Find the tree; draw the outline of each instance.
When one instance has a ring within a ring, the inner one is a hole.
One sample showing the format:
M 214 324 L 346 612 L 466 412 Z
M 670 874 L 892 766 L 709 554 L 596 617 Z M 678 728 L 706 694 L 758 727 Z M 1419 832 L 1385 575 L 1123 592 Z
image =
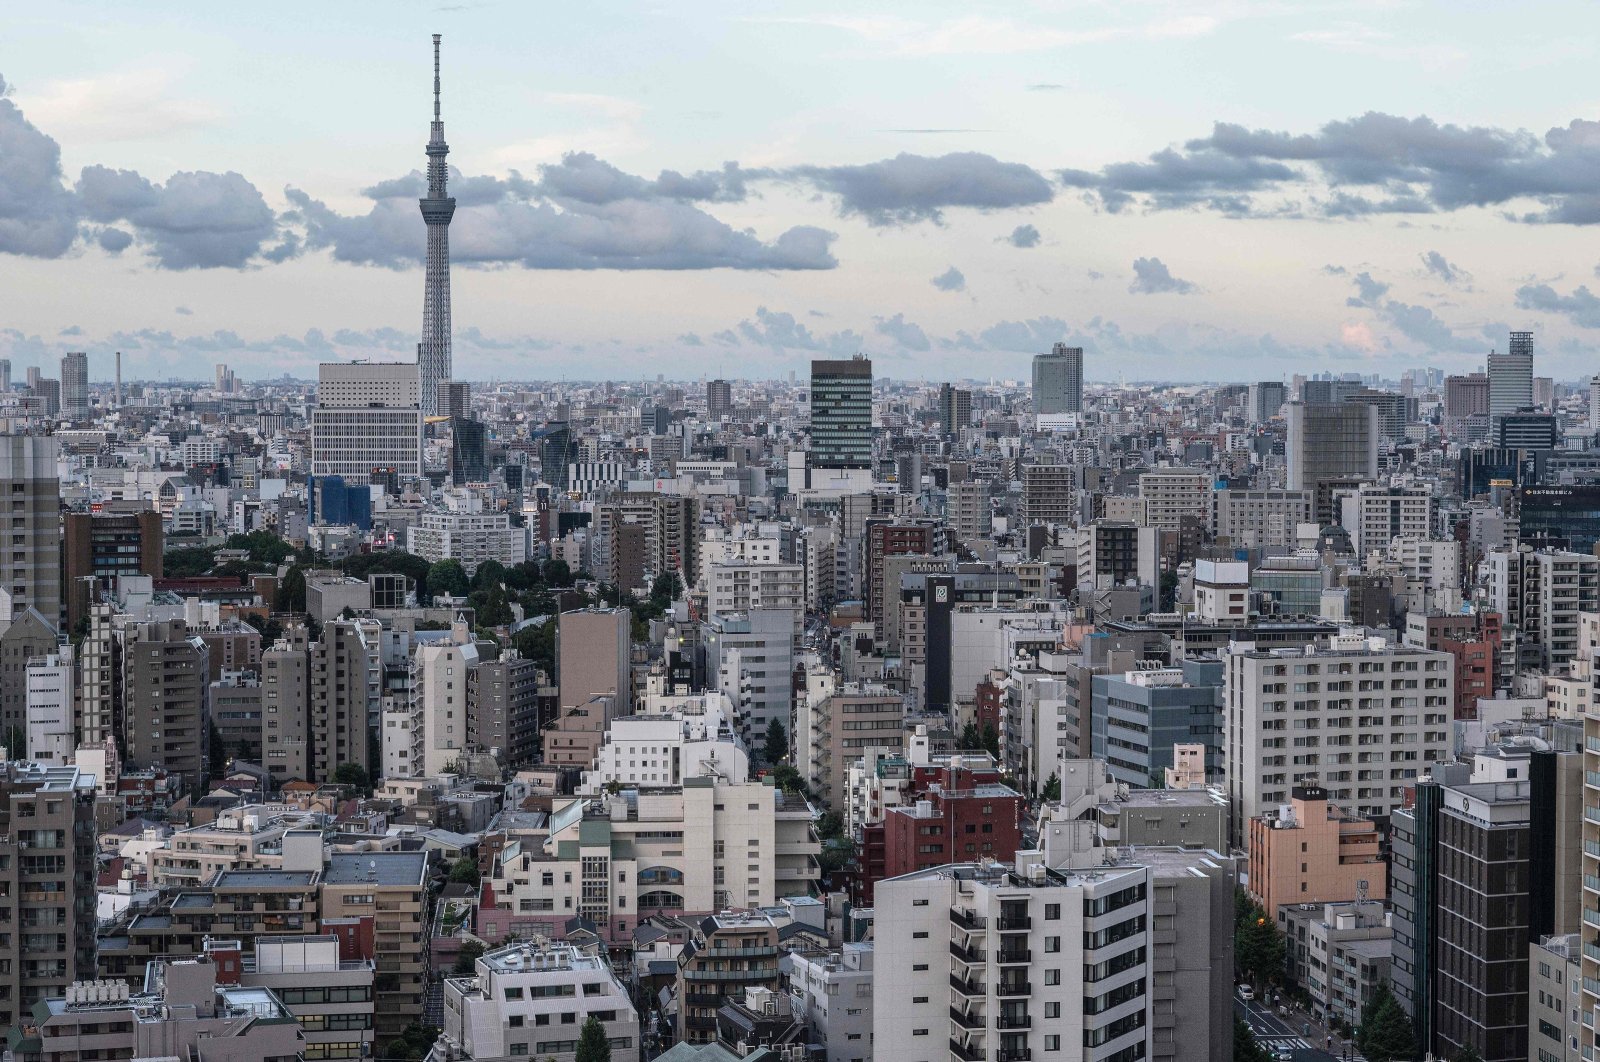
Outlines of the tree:
M 806 796 L 807 787 L 803 778 L 798 770 L 790 764 L 780 763 L 774 767 L 770 775 L 775 785 L 783 791 Z
M 486 590 L 492 588 L 503 588 L 506 582 L 507 570 L 504 565 L 492 558 L 481 563 L 471 577 L 470 586 L 472 590 Z
M 841 815 L 834 811 L 828 811 L 821 816 L 816 825 L 816 830 L 819 837 L 825 840 L 843 838 L 845 834 L 844 823 Z
M 225 744 L 219 731 L 214 722 L 209 722 L 208 727 L 208 753 L 210 777 L 217 778 L 224 775 L 228 759 Z
M 543 582 L 549 587 L 567 587 L 572 585 L 573 580 L 569 565 L 563 560 L 552 558 L 545 562 L 543 568 Z
M 611 1047 L 604 1028 L 596 1017 L 591 1015 L 582 1028 L 576 1049 L 575 1062 L 611 1062 Z
M 181 547 L 165 551 L 163 558 L 163 575 L 168 578 L 188 578 L 203 575 L 212 570 L 215 563 L 216 550 L 208 547 Z
M 1268 1053 L 1256 1040 L 1252 1029 L 1241 1016 L 1235 1015 L 1233 1046 L 1233 1062 L 1271 1062 Z
M 426 583 L 430 596 L 446 595 L 457 597 L 466 595 L 470 587 L 469 579 L 464 568 L 459 561 L 452 558 L 438 561 L 431 565 L 427 573 Z
M 468 603 L 474 610 L 476 626 L 485 627 L 509 626 L 514 619 L 504 588 L 498 585 L 472 591 L 468 596 Z
M 1057 774 L 1052 773 L 1046 781 L 1040 795 L 1041 800 L 1048 802 L 1058 802 L 1061 798 L 1061 783 Z
M 851 839 L 841 836 L 823 839 L 822 850 L 818 857 L 821 870 L 825 874 L 830 875 L 849 866 L 855 861 L 856 853 L 855 843 Z
M 1285 952 L 1282 934 L 1269 915 L 1256 902 L 1247 900 L 1245 904 L 1236 903 L 1235 958 L 1238 972 L 1252 983 L 1259 985 L 1276 982 L 1282 978 L 1284 971 Z
M 372 790 L 371 782 L 367 770 L 358 764 L 351 762 L 340 763 L 336 769 L 333 780 L 337 784 L 348 787 L 369 795 Z
M 243 550 L 248 551 L 251 563 L 269 567 L 277 567 L 295 554 L 294 547 L 271 531 L 265 530 L 258 530 L 247 533 L 231 535 L 227 540 L 225 549 L 234 550 Z
M 682 584 L 674 570 L 658 575 L 653 581 L 649 596 L 651 603 L 664 612 L 680 594 L 682 589 Z
M 1471 1045 L 1462 1045 L 1450 1057 L 1450 1062 L 1483 1062 L 1482 1057 Z
M 452 863 L 448 876 L 449 882 L 467 884 L 476 886 L 480 880 L 479 868 L 475 859 L 468 855 L 462 855 Z
M 475 969 L 475 961 L 484 954 L 485 948 L 482 942 L 470 939 L 462 942 L 453 966 L 453 975 L 462 977 L 471 976 Z
M 550 675 L 554 676 L 557 621 L 553 616 L 541 623 L 531 624 L 518 631 L 512 638 L 512 643 L 521 658 L 534 661 Z
M 304 613 L 306 609 L 306 582 L 304 570 L 297 565 L 289 568 L 278 588 L 275 611 L 282 613 Z
M 782 723 L 777 719 L 772 719 L 766 731 L 763 751 L 764 757 L 769 764 L 779 764 L 788 756 L 788 743 L 786 731 Z
M 1373 992 L 1363 1010 L 1360 1024 L 1355 1037 L 1358 1049 L 1371 1062 L 1396 1062 L 1415 1058 L 1416 1050 L 1411 1022 L 1386 985 L 1380 982 Z
M 981 733 L 981 748 L 986 751 L 997 761 L 999 760 L 999 737 L 997 729 L 993 724 L 985 724 Z
M 977 751 L 981 746 L 981 737 L 977 725 L 974 721 L 968 721 L 962 730 L 958 742 L 959 749 L 963 751 Z

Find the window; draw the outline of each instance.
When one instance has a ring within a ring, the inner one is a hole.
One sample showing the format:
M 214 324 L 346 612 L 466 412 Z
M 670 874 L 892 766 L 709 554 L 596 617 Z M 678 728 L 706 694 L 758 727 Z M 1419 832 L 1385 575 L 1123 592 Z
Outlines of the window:
M 1048 1034 L 1044 1036 L 1044 1051 L 1060 1051 L 1060 1036 L 1056 1034 Z
M 513 1000 L 521 1000 L 524 996 L 524 991 L 522 987 L 504 988 L 504 999 L 508 1001 Z
M 1058 969 L 1047 969 L 1045 972 L 1045 984 L 1048 986 L 1056 986 L 1061 984 L 1060 978 L 1061 971 Z
M 918 931 L 913 933 L 913 939 L 925 939 L 929 937 L 929 931 Z
M 913 969 L 914 972 L 921 972 L 926 971 L 930 968 L 928 964 L 914 964 Z
M 913 1029 L 913 1036 L 927 1036 L 930 1031 L 926 1028 L 921 1028 L 919 1029 Z
M 1056 936 L 1047 936 L 1045 939 L 1045 949 L 1046 953 L 1058 953 L 1061 949 L 1061 938 Z
M 925 1004 L 929 1001 L 929 997 L 925 996 L 917 996 L 913 998 L 913 1004 Z
M 509 1028 L 521 1028 L 524 1026 L 525 1018 L 523 1015 L 510 1015 L 508 1021 Z
M 1045 1002 L 1045 1018 L 1050 1019 L 1058 1019 L 1060 1016 L 1060 1002 Z
M 1061 916 L 1061 904 L 1045 904 L 1045 920 L 1059 920 Z

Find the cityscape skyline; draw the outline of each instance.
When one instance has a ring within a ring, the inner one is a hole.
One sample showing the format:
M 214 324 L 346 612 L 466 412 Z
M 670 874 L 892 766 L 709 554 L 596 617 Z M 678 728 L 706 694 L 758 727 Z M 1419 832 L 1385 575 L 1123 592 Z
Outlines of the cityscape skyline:
M 1598 325 L 1584 226 L 1596 217 L 1581 174 L 1595 152 L 1589 101 L 1557 86 L 1581 49 L 1555 47 L 1565 5 L 1541 6 L 1502 55 L 1519 66 L 1519 88 L 1496 95 L 1461 77 L 1447 96 L 1421 74 L 1464 70 L 1492 41 L 1478 11 L 1464 16 L 1450 45 L 1397 46 L 1423 12 L 1354 6 L 1336 30 L 1253 11 L 1198 15 L 1183 4 L 1066 20 L 1055 10 L 965 21 L 936 7 L 915 18 L 831 19 L 800 11 L 737 19 L 701 10 L 684 17 L 718 27 L 764 63 L 791 64 L 801 55 L 856 87 L 855 120 L 834 123 L 831 152 L 806 104 L 847 105 L 824 75 L 757 92 L 689 123 L 679 109 L 709 75 L 655 59 L 605 85 L 565 56 L 529 68 L 474 11 L 442 9 L 429 27 L 387 27 L 362 49 L 363 79 L 314 61 L 327 43 L 302 41 L 283 80 L 243 77 L 203 54 L 139 75 L 92 38 L 75 54 L 8 57 L 0 117 L 20 165 L 0 180 L 1 245 L 23 297 L 0 335 L 0 356 L 49 366 L 67 350 L 124 351 L 130 376 L 158 380 L 260 356 L 309 378 L 320 360 L 406 357 L 418 342 L 403 306 L 426 244 L 405 199 L 426 193 L 411 139 L 415 44 L 426 28 L 450 29 L 461 60 L 456 125 L 473 161 L 456 175 L 460 374 L 474 378 L 533 377 L 635 377 L 693 365 L 691 375 L 779 377 L 815 356 L 870 355 L 890 377 L 947 377 L 979 355 L 1024 378 L 1030 357 L 1060 342 L 1088 350 L 1087 380 L 1111 379 L 1097 360 L 1137 379 L 1254 380 L 1261 360 L 1390 375 L 1417 364 L 1464 372 L 1513 330 L 1533 331 L 1544 373 L 1583 379 Z M 1180 105 L 1156 107 L 1104 64 L 1153 74 L 1174 55 L 1220 64 L 1260 37 L 1288 42 L 1307 73 L 1363 83 L 1353 109 L 1316 90 L 1263 104 L 1266 61 Z M 162 49 L 181 49 L 203 36 L 241 48 L 244 32 L 225 19 L 183 26 Z M 860 73 L 870 53 L 926 91 L 915 97 Z M 805 135 L 760 137 L 762 108 L 781 130 L 806 114 Z M 961 71 L 985 79 L 969 100 L 951 80 Z M 620 59 L 643 47 L 630 30 L 614 37 Z M 575 36 L 586 19 L 571 13 L 548 34 Z M 154 32 L 140 14 L 125 15 L 130 40 Z M 1106 113 L 1138 117 L 1129 128 L 1107 129 Z M 720 50 L 705 57 L 713 70 L 733 61 Z M 87 288 L 107 293 L 90 305 L 73 294 Z

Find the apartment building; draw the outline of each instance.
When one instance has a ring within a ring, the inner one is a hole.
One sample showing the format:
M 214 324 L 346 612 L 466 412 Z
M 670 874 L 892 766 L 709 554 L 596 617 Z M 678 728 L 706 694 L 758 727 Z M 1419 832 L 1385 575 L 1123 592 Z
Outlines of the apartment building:
M 794 564 L 724 561 L 711 564 L 705 573 L 708 590 L 706 615 L 713 619 L 757 609 L 792 610 L 796 616 L 802 615 L 805 598 L 805 581 L 803 565 Z
M 526 528 L 513 525 L 509 511 L 488 510 L 480 493 L 463 489 L 445 491 L 442 507 L 423 510 L 416 523 L 407 528 L 407 551 L 433 562 L 448 559 L 458 560 L 470 575 L 484 562 L 493 560 L 509 568 L 528 560 L 528 538 Z
M 743 999 L 750 988 L 767 990 L 776 995 L 784 988 L 778 960 L 780 955 L 778 926 L 771 916 L 757 909 L 723 910 L 704 918 L 679 956 L 677 988 L 678 1009 L 677 1036 L 681 1043 L 706 1044 L 717 1041 L 717 1013 L 725 1003 Z
M 814 670 L 807 673 L 807 688 L 796 707 L 792 756 L 797 768 L 821 803 L 842 813 L 846 805 L 848 770 L 867 748 L 901 749 L 905 740 L 903 696 L 879 685 L 864 683 L 841 683 L 835 672 Z
M 1357 1026 L 1376 989 L 1389 983 L 1393 934 L 1382 901 L 1363 900 L 1339 903 L 1301 903 L 1280 908 L 1277 917 L 1285 936 L 1286 965 L 1290 979 L 1304 988 L 1317 1010 L 1351 1027 Z
M 1491 550 L 1484 562 L 1491 607 L 1521 633 L 1519 665 L 1547 670 L 1570 663 L 1579 652 L 1579 613 L 1600 611 L 1600 558 L 1590 555 L 1520 546 L 1512 550 Z
M 208 747 L 206 726 L 209 715 L 209 649 L 202 639 L 190 632 L 182 620 L 164 620 L 136 624 L 124 633 L 122 659 L 123 726 L 126 764 L 138 768 L 161 768 L 181 776 L 185 785 L 200 785 L 207 770 Z
M 546 677 L 535 661 L 519 658 L 513 648 L 503 651 L 500 659 L 482 662 L 468 671 L 468 746 L 475 750 L 493 753 L 502 764 L 520 764 L 532 761 L 538 750 L 539 694 Z
M 341 941 L 337 936 L 324 934 L 259 938 L 251 952 L 245 953 L 237 941 L 213 942 L 207 952 L 219 966 L 219 982 L 229 981 L 230 967 L 224 964 L 226 957 L 237 958 L 237 983 L 243 987 L 270 989 L 301 1028 L 304 1042 L 302 1056 L 308 1061 L 371 1058 L 375 1043 L 374 962 L 366 958 L 341 958 Z
M 1267 810 L 1249 821 L 1249 886 L 1251 894 L 1275 919 L 1284 905 L 1337 903 L 1364 900 L 1383 901 L 1387 895 L 1387 868 L 1381 857 L 1379 831 L 1370 819 L 1348 815 L 1328 800 L 1327 790 L 1313 784 L 1294 785 L 1289 803 Z
M 374 920 L 375 997 L 375 1034 L 380 1043 L 398 1036 L 420 1011 L 427 975 L 425 936 L 427 925 L 427 854 L 422 852 L 335 852 L 329 857 L 321 878 L 320 913 L 322 920 L 370 917 Z
M 1329 799 L 1351 813 L 1383 821 L 1402 802 L 1406 788 L 1433 763 L 1448 756 L 1453 699 L 1454 661 L 1449 655 L 1346 632 L 1304 649 L 1257 650 L 1251 642 L 1233 642 L 1224 650 L 1224 724 L 1226 784 L 1232 815 L 1231 844 L 1242 847 L 1249 843 L 1248 823 L 1271 806 L 1288 803 L 1293 785 L 1315 782 L 1325 789 Z
M 436 1053 L 465 1060 L 492 1060 L 517 1057 L 574 1062 L 581 1030 L 591 1017 L 602 1023 L 614 1062 L 636 1062 L 640 1057 L 639 1018 L 628 993 L 603 957 L 588 954 L 575 946 L 541 938 L 490 950 L 476 960 L 471 977 L 446 977 L 443 987 L 444 1026 Z
M 38 1002 L 65 994 L 72 982 L 90 977 L 95 967 L 95 857 L 94 779 L 74 766 L 49 766 L 15 761 L 0 764 L 0 922 L 7 930 L 0 934 L 0 1024 L 15 1026 L 25 1022 Z
M 689 777 L 707 777 L 736 782 L 749 777 L 749 755 L 734 732 L 733 705 L 726 695 L 715 691 L 703 694 L 669 696 L 657 694 L 646 697 L 638 713 L 613 719 L 595 761 L 595 768 L 585 774 L 584 791 L 594 794 L 611 785 L 676 786 Z
M 654 915 L 696 915 L 732 907 L 768 907 L 785 897 L 815 894 L 821 848 L 812 827 L 812 810 L 806 802 L 762 782 L 724 781 L 710 777 L 690 777 L 679 786 L 640 786 L 601 796 L 568 801 L 553 813 L 547 842 L 536 848 L 527 840 L 511 842 L 501 851 L 491 881 L 501 913 L 497 918 L 519 935 L 554 934 L 575 915 L 593 921 L 607 940 L 627 940 L 641 919 Z
M 1387 549 L 1394 538 L 1401 537 L 1418 540 L 1431 538 L 1434 507 L 1431 487 L 1423 486 L 1381 486 L 1373 484 L 1362 484 L 1351 492 L 1344 494 L 1340 500 L 1342 518 L 1339 523 L 1349 532 L 1357 558 L 1366 558 L 1370 552 Z
M 823 954 L 791 953 L 788 986 L 791 1013 L 813 1032 L 814 1040 L 826 1053 L 826 1062 L 869 1062 L 873 1056 L 873 984 L 875 944 L 870 942 L 844 943 L 839 951 Z
M 1216 541 L 1234 548 L 1258 549 L 1291 547 L 1295 544 L 1297 527 L 1313 520 L 1313 492 L 1309 490 L 1263 489 L 1249 490 L 1225 489 L 1210 492 L 1211 530 Z
M 1145 522 L 1150 526 L 1165 530 L 1179 531 L 1185 520 L 1205 520 L 1209 509 L 1210 478 L 1201 470 L 1190 468 L 1169 468 L 1142 472 L 1139 477 L 1139 496 L 1144 501 L 1146 513 Z

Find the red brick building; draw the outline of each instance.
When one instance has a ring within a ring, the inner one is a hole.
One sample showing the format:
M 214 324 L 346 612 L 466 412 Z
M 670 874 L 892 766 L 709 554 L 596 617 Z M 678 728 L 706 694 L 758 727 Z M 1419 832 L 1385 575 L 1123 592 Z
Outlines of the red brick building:
M 913 778 L 904 804 L 887 808 L 883 822 L 864 827 L 858 873 L 854 883 L 855 903 L 870 904 L 877 880 L 952 863 L 1013 859 L 1022 842 L 1021 819 L 1027 805 L 1022 795 L 999 781 L 998 771 L 946 766 L 913 767 Z
M 1450 653 L 1455 661 L 1455 692 L 1454 719 L 1475 719 L 1478 698 L 1493 698 L 1503 639 L 1500 615 L 1494 611 L 1470 614 L 1430 615 L 1426 617 L 1425 649 Z

